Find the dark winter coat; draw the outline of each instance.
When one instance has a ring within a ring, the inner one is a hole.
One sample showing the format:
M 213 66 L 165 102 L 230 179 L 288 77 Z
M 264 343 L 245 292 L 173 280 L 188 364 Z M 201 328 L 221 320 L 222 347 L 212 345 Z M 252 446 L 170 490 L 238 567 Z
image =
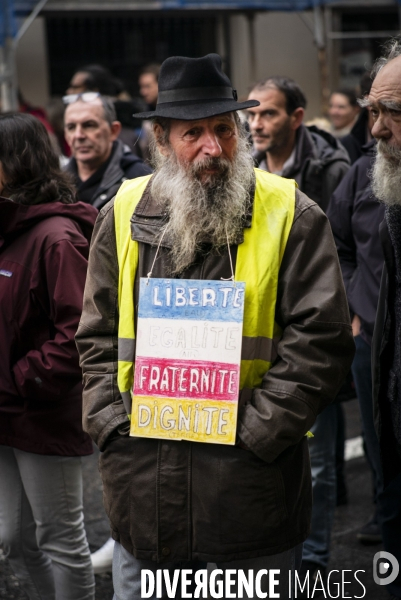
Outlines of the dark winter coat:
M 25 206 L 0 197 L 0 338 L 1 342 L 0 363 L 0 444 L 39 454 L 72 456 L 90 454 L 92 450 L 91 439 L 82 429 L 82 394 L 81 375 L 74 338 L 81 312 L 90 239 L 97 212 L 94 208 L 82 203 L 68 205 L 57 202 Z
M 314 126 L 301 125 L 297 131 L 295 150 L 295 159 L 293 164 L 281 173 L 283 177 L 296 180 L 300 190 L 317 203 L 325 212 L 332 194 L 348 170 L 350 162 L 347 152 L 338 140 L 328 132 L 321 130 Z M 265 153 L 256 153 L 254 157 L 258 164 L 266 158 Z
M 76 336 L 84 374 L 84 426 L 102 451 L 100 467 L 104 485 L 104 504 L 111 523 L 113 537 L 138 558 L 159 561 L 187 560 L 226 561 L 280 553 L 302 542 L 308 536 L 312 505 L 310 464 L 306 434 L 321 409 L 333 400 L 350 366 L 354 352 L 348 309 L 335 247 L 327 218 L 315 203 L 297 190 L 294 220 L 279 273 L 276 320 L 284 332 L 277 346 L 278 358 L 263 380 L 261 387 L 240 396 L 237 435 L 249 450 L 238 446 L 128 437 L 127 415 L 117 386 L 118 272 L 113 203 L 108 204 L 99 214 L 92 241 L 82 319 Z M 164 217 L 147 187 L 131 219 L 131 235 L 139 244 L 139 261 L 134 294 L 138 298 L 138 280 L 150 273 Z M 182 278 L 218 280 L 231 276 L 228 250 L 217 253 L 205 247 L 194 264 L 184 271 Z M 165 234 L 153 270 L 153 277 L 164 277 L 171 272 L 170 257 L 171 242 Z M 232 245 L 231 254 L 235 266 L 238 245 Z M 245 227 L 252 227 L 251 212 Z M 244 242 L 242 231 L 237 244 Z
M 150 174 L 152 171 L 148 165 L 144 163 L 142 159 L 132 153 L 128 146 L 118 140 L 113 143 L 113 152 L 110 161 L 97 189 L 90 203 L 99 210 L 109 201 L 114 197 L 122 183 L 126 180 Z M 77 167 L 75 159 L 72 157 L 66 167 L 66 171 L 72 173 L 74 177 L 77 177 Z
M 379 226 L 384 217 L 384 207 L 373 195 L 371 188 L 368 172 L 374 162 L 376 142 L 372 141 L 365 148 L 366 154 L 357 160 L 345 176 L 333 195 L 327 212 L 332 228 L 337 248 L 349 305 L 352 314 L 357 314 L 361 320 L 361 335 L 367 343 L 371 345 L 375 321 L 384 258 L 379 233 Z
M 388 389 L 391 379 L 390 372 L 393 365 L 395 343 L 400 343 L 395 338 L 395 262 L 394 251 L 385 218 L 380 225 L 380 235 L 385 261 L 381 283 L 378 307 L 373 339 L 372 355 L 373 403 L 375 426 L 379 441 L 380 447 L 384 481 L 385 486 L 401 472 L 401 447 L 397 442 L 393 430 L 391 410 L 388 398 Z

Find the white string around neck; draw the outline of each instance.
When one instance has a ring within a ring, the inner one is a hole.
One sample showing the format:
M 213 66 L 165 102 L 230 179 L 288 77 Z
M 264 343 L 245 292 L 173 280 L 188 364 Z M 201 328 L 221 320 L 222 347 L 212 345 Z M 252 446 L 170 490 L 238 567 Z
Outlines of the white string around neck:
M 160 248 L 162 242 L 169 225 L 169 223 L 167 223 L 161 236 L 158 244 L 153 262 L 150 270 L 147 275 L 147 280 L 146 285 L 149 285 L 149 280 L 152 275 L 154 266 L 157 259 Z M 232 259 L 227 229 L 226 225 L 225 227 L 228 253 L 229 257 L 231 272 L 231 276 L 227 278 L 219 278 L 223 281 L 233 281 L 235 285 L 235 278 Z
M 227 278 L 225 278 L 221 277 L 220 279 L 224 281 L 233 281 L 235 285 L 235 277 L 234 272 L 232 259 L 229 241 L 227 229 L 227 226 L 225 226 L 226 237 L 227 241 L 227 245 L 229 258 L 231 271 L 231 277 Z
M 160 238 L 155 255 L 151 268 L 150 272 L 147 275 L 147 280 L 146 285 L 150 284 L 149 283 L 149 280 L 152 275 L 154 266 L 157 259 L 161 244 L 169 225 L 169 223 L 167 223 L 164 229 L 163 233 Z

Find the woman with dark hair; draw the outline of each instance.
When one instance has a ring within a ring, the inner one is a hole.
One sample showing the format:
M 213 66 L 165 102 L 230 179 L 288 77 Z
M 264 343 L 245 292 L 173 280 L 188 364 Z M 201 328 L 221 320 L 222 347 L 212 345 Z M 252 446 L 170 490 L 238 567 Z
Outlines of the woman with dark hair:
M 29 114 L 0 115 L 0 344 L 0 538 L 6 555 L 23 589 L 32 600 L 94 600 L 94 580 L 83 521 L 81 456 L 93 453 L 90 438 L 82 430 L 81 375 L 74 338 L 81 312 L 90 238 L 97 212 L 92 206 L 75 201 L 74 190 L 67 174 L 61 172 L 58 160 L 43 124 Z

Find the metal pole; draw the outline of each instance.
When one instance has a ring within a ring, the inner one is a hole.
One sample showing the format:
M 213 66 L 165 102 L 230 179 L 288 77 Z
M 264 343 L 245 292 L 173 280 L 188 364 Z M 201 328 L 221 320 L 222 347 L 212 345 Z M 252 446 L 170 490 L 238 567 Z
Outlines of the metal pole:
M 9 112 L 17 110 L 18 106 L 17 97 L 17 88 L 15 84 L 15 70 L 14 66 L 15 64 L 14 55 L 11 37 L 5 37 L 4 45 L 0 50 L 0 74 L 1 96 L 1 104 L 0 102 L 1 112 Z
M 4 45 L 0 50 L 0 75 L 1 97 L 1 111 L 5 112 L 18 110 L 18 79 L 16 65 L 16 53 L 19 41 L 49 0 L 40 0 L 26 19 L 17 33 L 14 38 L 10 37 L 6 37 Z
M 226 61 L 225 66 L 225 72 L 231 80 L 231 44 L 230 21 L 230 16 L 224 13 L 223 20 L 223 34 L 225 53 L 224 51 Z
M 8 92 L 10 76 L 10 73 L 8 73 L 5 52 L 5 46 L 1 46 L 0 49 L 0 104 L 1 112 L 5 112 L 9 110 L 9 103 Z
M 15 49 L 17 47 L 18 43 L 22 37 L 24 35 L 35 19 L 37 17 L 48 1 L 49 0 L 40 0 L 26 19 L 21 27 L 18 31 L 13 41 Z
M 18 84 L 16 64 L 16 50 L 12 38 L 9 38 L 8 51 L 7 50 L 8 59 L 7 61 L 9 66 L 10 74 L 10 79 L 9 94 L 11 110 L 15 111 L 18 110 Z
M 396 31 L 392 30 L 387 31 L 362 31 L 346 32 L 334 31 L 327 33 L 327 38 L 334 40 L 354 39 L 377 38 L 391 38 L 396 35 Z
M 255 16 L 255 12 L 247 12 L 246 14 L 248 22 L 248 34 L 249 42 L 250 64 L 250 77 L 253 84 L 257 78 L 257 58 L 256 51 L 255 28 L 254 24 Z

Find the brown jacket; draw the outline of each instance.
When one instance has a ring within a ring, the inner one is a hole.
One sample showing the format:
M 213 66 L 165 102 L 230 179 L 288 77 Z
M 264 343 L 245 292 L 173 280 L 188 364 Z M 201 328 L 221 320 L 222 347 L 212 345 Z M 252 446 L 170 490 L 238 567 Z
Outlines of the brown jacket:
M 118 266 L 115 241 L 113 201 L 99 213 L 92 241 L 83 313 L 76 337 L 84 373 L 84 426 L 102 451 L 100 467 L 104 485 L 104 502 L 111 524 L 113 537 L 138 558 L 158 561 L 185 560 L 225 561 L 280 553 L 302 542 L 308 536 L 311 508 L 311 479 L 306 434 L 320 411 L 333 400 L 351 364 L 354 346 L 341 274 L 329 224 L 320 208 L 297 190 L 295 216 L 280 271 L 276 319 L 284 332 L 277 346 L 278 357 L 262 384 L 239 408 L 238 437 L 250 450 L 242 447 L 128 437 L 127 416 L 116 385 L 118 312 L 117 307 Z M 137 279 L 148 275 L 156 252 L 155 241 L 164 217 L 146 189 L 131 219 L 132 237 L 141 243 Z M 183 274 L 183 278 L 216 280 L 231 275 L 228 251 L 215 256 L 206 249 Z M 156 277 L 169 276 L 169 241 L 166 235 L 152 274 Z M 235 262 L 237 246 L 231 246 L 232 257 Z M 250 213 L 246 227 L 252 226 Z

